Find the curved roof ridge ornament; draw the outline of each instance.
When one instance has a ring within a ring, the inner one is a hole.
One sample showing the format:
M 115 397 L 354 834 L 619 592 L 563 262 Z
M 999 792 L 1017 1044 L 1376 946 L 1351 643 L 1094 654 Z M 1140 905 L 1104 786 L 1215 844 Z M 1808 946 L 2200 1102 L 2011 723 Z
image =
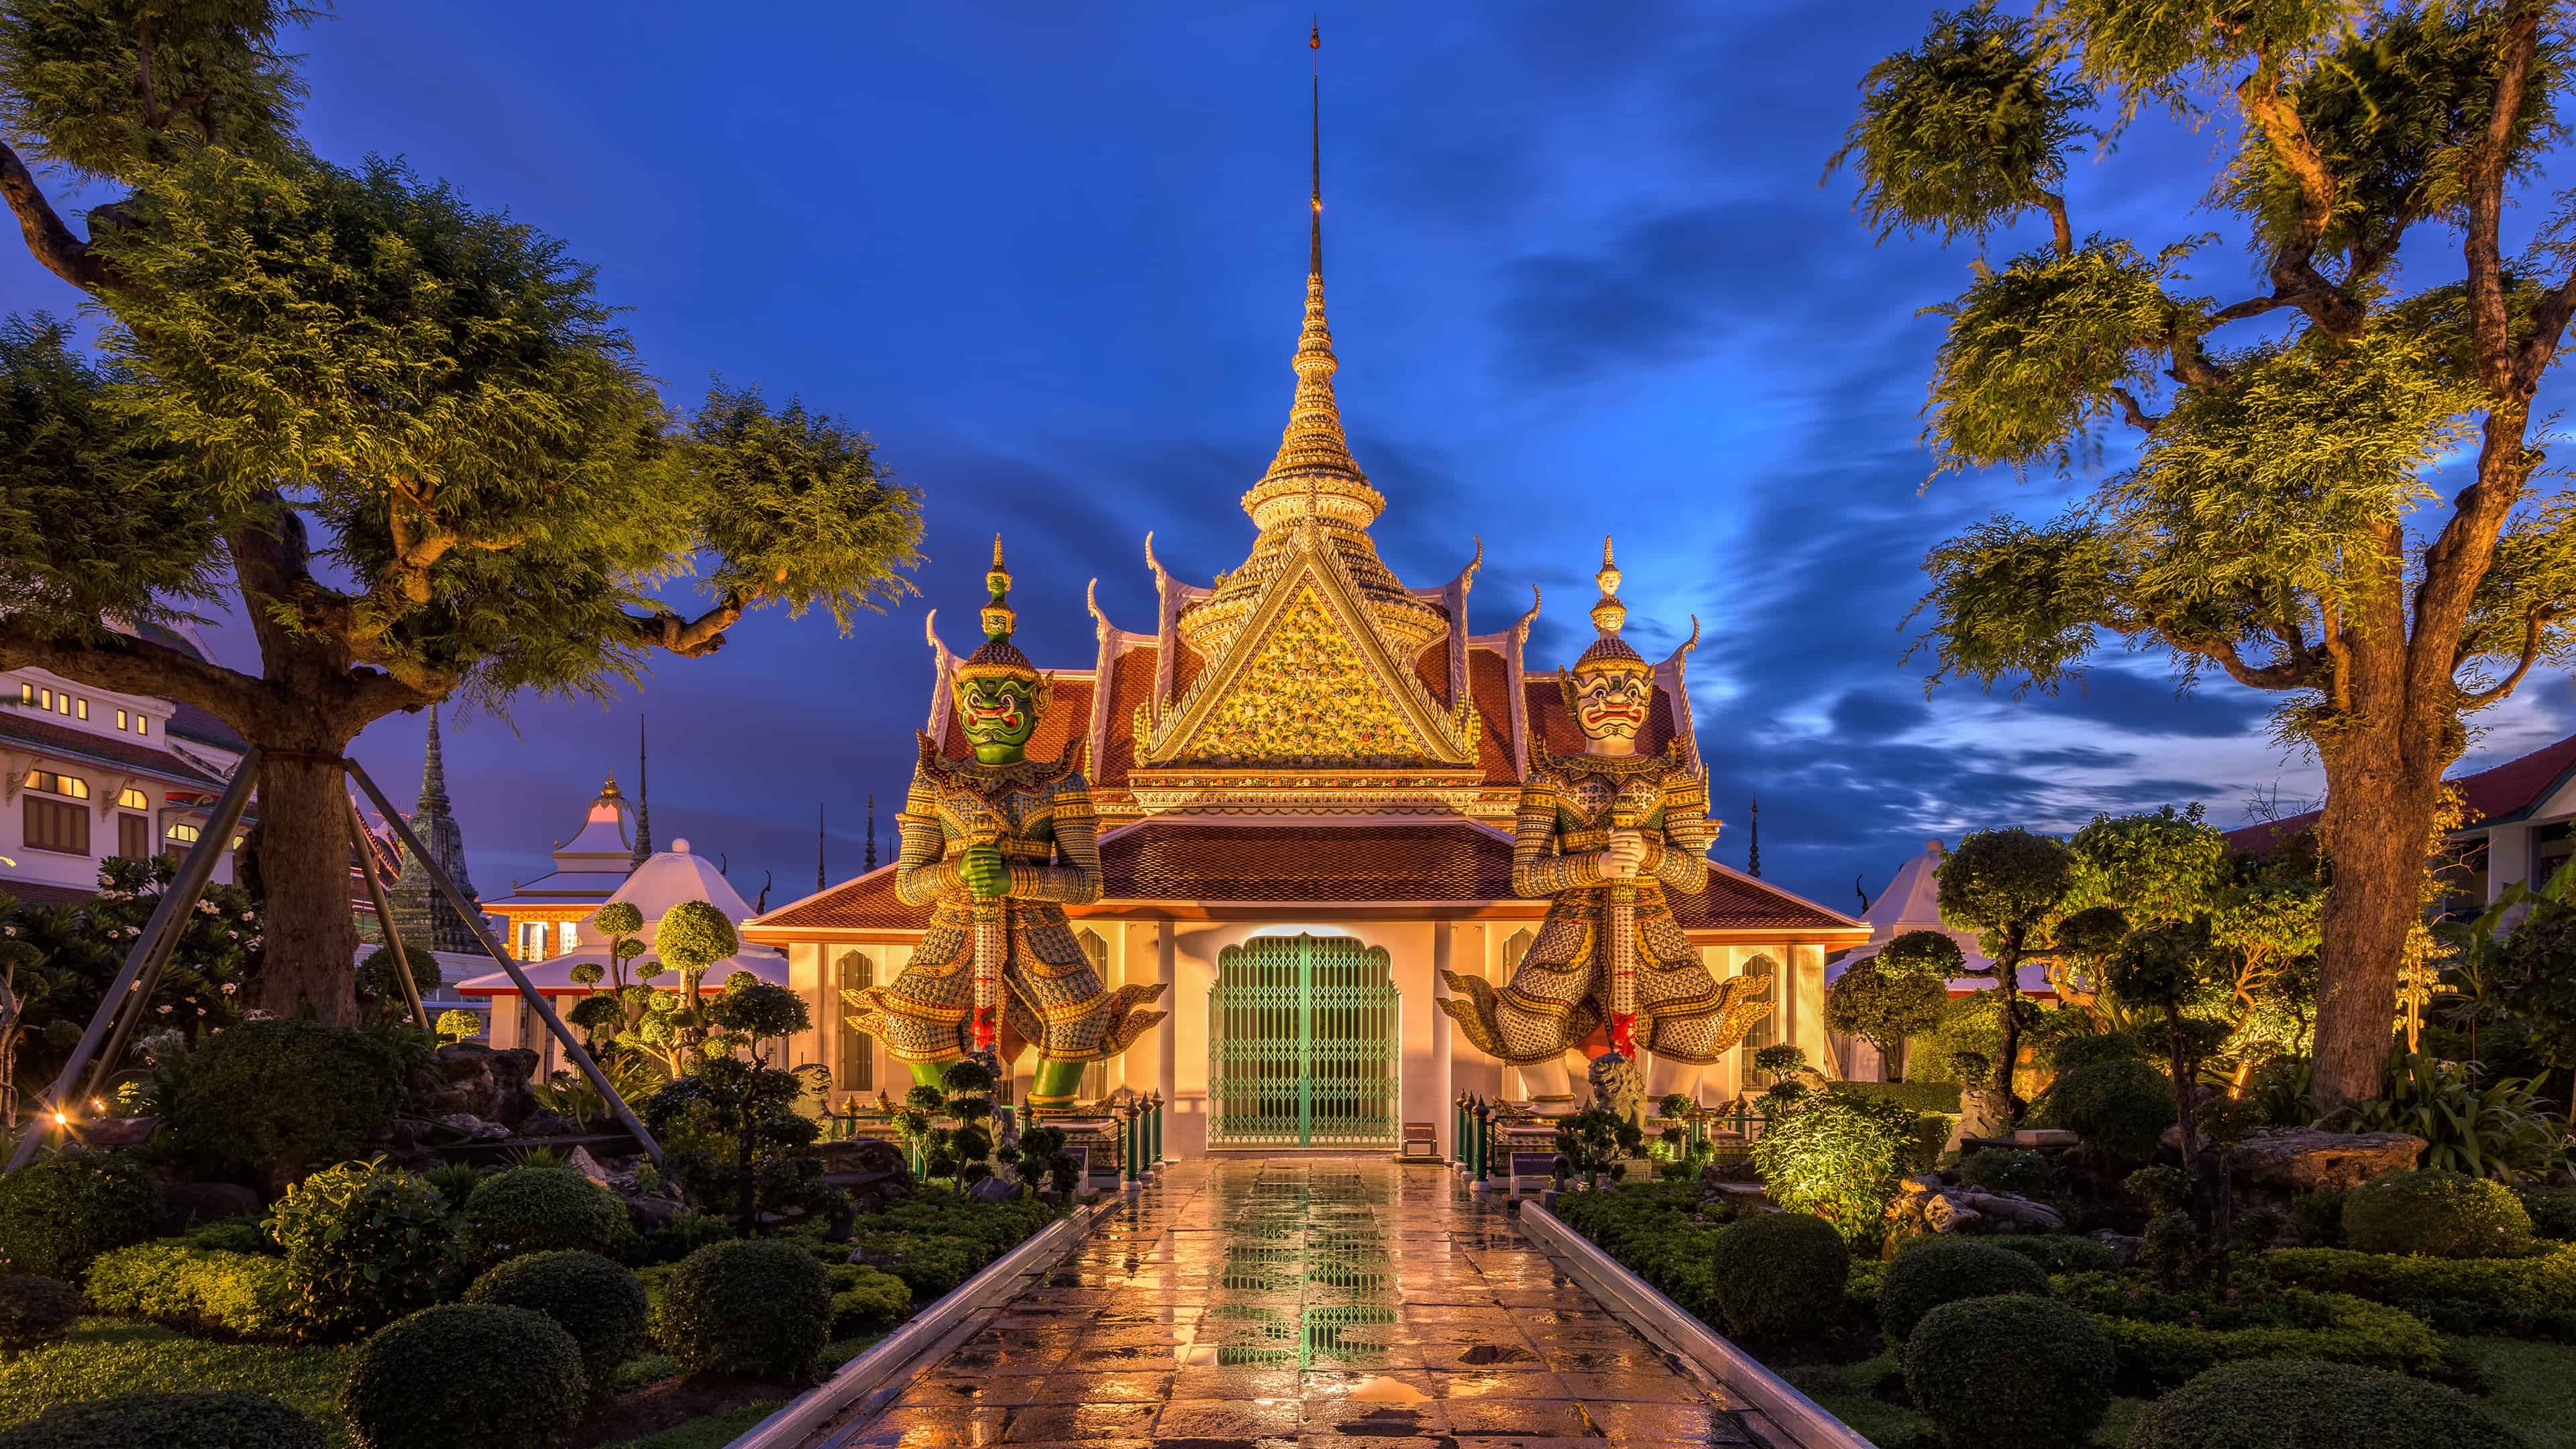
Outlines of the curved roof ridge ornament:
M 1529 609 L 1520 616 L 1511 627 L 1510 632 L 1517 634 L 1526 643 L 1528 628 L 1541 611 L 1542 597 L 1540 587 L 1534 583 L 1531 586 L 1533 598 Z
M 1682 669 L 1689 654 L 1694 651 L 1700 640 L 1701 626 L 1695 612 L 1691 617 L 1691 634 L 1667 656 L 1662 665 L 1678 671 Z

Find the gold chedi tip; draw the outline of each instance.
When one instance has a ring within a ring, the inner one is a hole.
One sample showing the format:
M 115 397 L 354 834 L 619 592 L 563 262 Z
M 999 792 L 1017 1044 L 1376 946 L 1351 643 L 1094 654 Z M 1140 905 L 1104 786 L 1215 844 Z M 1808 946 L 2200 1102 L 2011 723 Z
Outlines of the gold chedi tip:
M 1036 681 L 1039 672 L 1012 641 L 1017 616 L 1006 598 L 1012 579 L 1003 560 L 1001 539 L 997 534 L 991 567 L 985 577 L 990 599 L 979 614 L 987 641 L 956 669 L 957 680 L 994 676 L 1016 677 Z
M 1594 577 L 1601 594 L 1588 613 L 1599 635 L 1580 657 L 1574 667 L 1577 672 L 1611 670 L 1651 672 L 1651 666 L 1619 636 L 1628 610 L 1617 594 L 1623 575 L 1616 565 L 1610 536 L 1605 535 L 1601 564 Z

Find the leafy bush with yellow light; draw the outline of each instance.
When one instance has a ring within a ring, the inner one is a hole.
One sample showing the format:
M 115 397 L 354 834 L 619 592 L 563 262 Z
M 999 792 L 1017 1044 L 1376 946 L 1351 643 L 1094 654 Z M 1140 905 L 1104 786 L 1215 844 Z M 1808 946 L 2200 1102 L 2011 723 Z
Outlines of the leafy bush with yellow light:
M 267 1222 L 269 1236 L 282 1248 L 295 1315 L 310 1333 L 330 1338 L 362 1333 L 438 1300 L 447 1291 L 458 1270 L 459 1247 L 446 1201 L 424 1177 L 391 1167 L 382 1157 L 342 1164 L 299 1181 L 273 1208 Z
M 1930 1167 L 1924 1153 L 1930 1136 L 1918 1129 L 1923 1114 L 1900 1104 L 1828 1090 L 1811 1096 L 1776 1113 L 1750 1148 L 1771 1199 L 1790 1211 L 1813 1213 L 1829 1221 L 1851 1242 L 1874 1242 L 1885 1230 L 1885 1211 L 1905 1173 Z
M 2460 1259 L 2514 1255 L 2527 1250 L 2532 1240 L 2532 1222 L 2522 1202 L 2503 1183 L 2448 1170 L 2427 1169 L 2385 1173 L 2349 1190 L 2344 1199 L 2342 1226 L 2348 1246 L 2360 1252 L 2414 1254 Z
M 87 1297 L 100 1313 L 149 1321 L 187 1332 L 213 1331 L 245 1339 L 293 1337 L 298 1331 L 297 1294 L 286 1263 L 282 1258 L 191 1246 L 183 1241 L 166 1239 L 143 1243 L 102 1255 L 91 1267 Z
M 489 1265 L 518 1254 L 564 1250 L 605 1253 L 613 1249 L 626 1222 L 626 1210 L 616 1195 L 567 1166 L 517 1166 L 483 1180 L 467 1196 L 462 1213 L 467 1252 L 477 1264 Z

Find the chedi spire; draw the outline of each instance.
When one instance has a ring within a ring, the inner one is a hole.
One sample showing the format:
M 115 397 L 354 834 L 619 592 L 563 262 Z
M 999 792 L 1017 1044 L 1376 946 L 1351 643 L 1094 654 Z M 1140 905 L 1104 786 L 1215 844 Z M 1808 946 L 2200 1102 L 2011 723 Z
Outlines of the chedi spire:
M 409 846 L 402 848 L 397 875 L 386 893 L 392 928 L 408 946 L 436 951 L 473 952 L 481 950 L 477 931 L 454 911 Z M 480 900 L 469 878 L 460 826 L 454 818 L 444 776 L 443 747 L 437 709 L 433 704 L 425 743 L 421 789 L 409 824 L 437 864 L 469 900 Z

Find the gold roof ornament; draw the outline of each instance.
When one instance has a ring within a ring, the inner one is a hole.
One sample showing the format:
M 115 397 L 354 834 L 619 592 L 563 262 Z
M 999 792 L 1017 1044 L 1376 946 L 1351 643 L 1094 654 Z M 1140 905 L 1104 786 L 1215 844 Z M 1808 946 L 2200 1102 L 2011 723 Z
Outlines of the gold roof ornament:
M 1605 534 L 1602 563 L 1594 578 L 1601 595 L 1588 613 L 1599 635 L 1574 664 L 1574 672 L 1629 672 L 1651 675 L 1653 667 L 1619 636 L 1628 611 L 1616 592 L 1624 576 L 1615 564 L 1611 537 Z
M 990 600 L 980 611 L 986 642 L 956 668 L 954 677 L 959 681 L 985 677 L 1019 678 L 1036 684 L 1041 676 L 1035 666 L 1012 642 L 1016 616 L 1007 599 L 1012 578 L 1004 562 L 1001 538 L 996 534 L 991 568 L 985 577 Z

